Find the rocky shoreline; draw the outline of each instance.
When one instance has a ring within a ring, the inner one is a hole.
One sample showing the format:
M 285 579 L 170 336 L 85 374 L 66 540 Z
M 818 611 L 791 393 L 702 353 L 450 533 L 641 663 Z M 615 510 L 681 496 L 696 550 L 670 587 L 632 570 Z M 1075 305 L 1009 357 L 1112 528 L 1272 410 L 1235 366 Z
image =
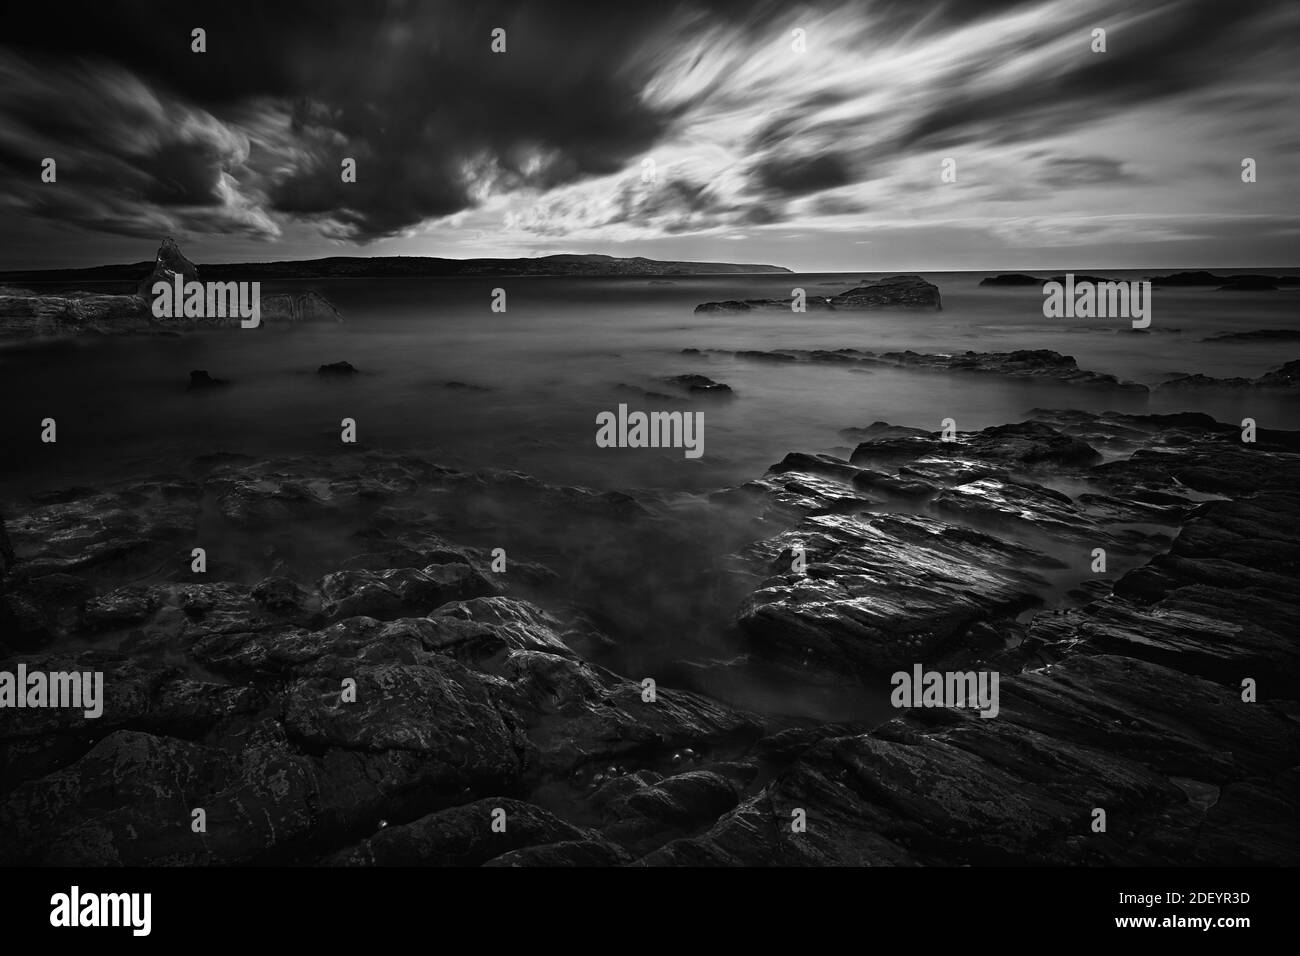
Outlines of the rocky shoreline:
M 103 671 L 107 693 L 102 718 L 51 709 L 10 710 L 0 736 L 0 862 L 7 864 L 648 865 L 1295 864 L 1300 660 L 1294 640 L 1300 543 L 1300 437 L 1272 431 L 1244 444 L 1238 429 L 1197 414 L 1146 416 L 1039 411 L 1023 422 L 955 437 L 879 423 L 845 433 L 856 445 L 849 458 L 794 452 L 759 479 L 712 495 L 708 513 L 728 516 L 729 536 L 683 522 L 662 498 L 554 487 L 512 472 L 460 473 L 416 457 L 363 452 L 327 460 L 208 457 L 179 472 L 96 490 L 72 488 L 9 504 L 0 527 L 0 669 Z M 884 700 L 890 671 L 914 666 L 994 668 L 1001 673 L 1001 713 L 993 720 L 962 709 L 911 709 L 843 721 L 729 702 L 728 688 L 760 674 L 792 699 L 826 686 Z M 685 555 L 712 546 L 706 585 L 694 565 L 658 584 L 722 615 L 660 660 L 643 655 L 598 596 L 613 591 L 653 635 L 655 598 L 632 586 L 652 554 Z M 552 530 L 581 524 L 636 548 L 583 565 Z M 500 572 L 489 545 L 511 527 L 509 513 L 539 515 Z M 190 570 L 195 546 L 209 548 L 206 573 Z M 1093 548 L 1105 549 L 1111 571 L 1092 572 Z M 1107 811 L 1107 832 L 1089 828 L 1095 808 Z M 1244 679 L 1258 682 L 1258 700 L 1243 701 Z M 807 553 L 806 569 L 791 569 L 795 545 Z
M 1113 375 L 1080 368 L 1073 357 L 1045 349 L 1004 352 L 921 353 L 913 351 L 877 352 L 852 347 L 833 350 L 784 349 L 765 351 L 744 350 L 740 351 L 685 349 L 683 354 L 706 358 L 715 353 L 750 361 L 770 363 L 792 363 L 797 362 L 838 365 L 867 370 L 873 367 L 888 366 L 989 374 L 1022 379 L 1043 379 L 1069 384 L 1098 385 L 1129 391 L 1147 392 L 1148 386 L 1133 382 L 1122 382 Z
M 189 318 L 182 316 L 156 318 L 150 305 L 154 282 L 200 281 L 197 267 L 186 258 L 173 238 L 164 239 L 150 272 L 138 280 L 134 294 L 105 294 L 82 291 L 43 292 L 0 285 L 0 337 L 93 335 L 170 334 L 202 328 L 239 328 L 240 316 L 232 314 L 215 317 Z M 340 311 L 319 292 L 309 291 L 289 293 L 274 293 L 260 296 L 260 322 L 291 326 L 306 322 L 342 322 Z

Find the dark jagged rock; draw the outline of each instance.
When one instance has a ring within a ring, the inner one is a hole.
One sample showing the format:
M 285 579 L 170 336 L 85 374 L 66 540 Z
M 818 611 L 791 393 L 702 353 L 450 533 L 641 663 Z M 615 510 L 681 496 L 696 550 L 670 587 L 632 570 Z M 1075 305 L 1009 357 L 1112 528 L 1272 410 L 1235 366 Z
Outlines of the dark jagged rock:
M 580 845 L 606 861 L 605 865 L 629 860 L 630 856 L 592 830 L 573 826 L 545 810 L 517 799 L 499 797 L 485 799 L 434 813 L 408 824 L 387 827 L 364 841 L 332 856 L 325 862 L 337 866 L 479 866 L 526 849 L 546 848 L 556 844 Z M 494 810 L 505 825 L 504 831 L 493 831 Z
M 1294 754 L 1295 734 L 1277 711 L 1240 704 L 1231 690 L 1167 669 L 1120 657 L 1076 655 L 1068 661 L 1005 681 L 1000 719 L 960 716 L 933 724 L 908 715 L 861 736 L 829 736 L 781 773 L 758 795 L 702 835 L 675 841 L 643 859 L 643 864 L 1036 865 L 1191 865 L 1219 861 L 1275 865 L 1295 857 L 1288 840 L 1294 776 L 1281 763 Z M 1196 805 L 1176 780 L 1209 780 L 1229 801 Z M 1273 807 L 1244 821 L 1237 814 L 1252 790 Z M 803 839 L 789 839 L 789 824 L 793 808 L 806 808 L 809 827 Z M 1111 825 L 1106 834 L 1089 831 L 1093 807 L 1106 807 Z
M 1162 384 L 1160 388 L 1190 388 L 1275 389 L 1294 390 L 1300 387 L 1300 360 L 1293 360 L 1254 379 L 1237 377 L 1231 378 L 1217 378 L 1200 374 L 1187 374 L 1175 376 Z
M 200 390 L 223 386 L 230 384 L 228 380 L 224 379 L 213 378 L 206 370 L 192 370 L 190 373 L 190 380 L 187 386 L 188 390 Z
M 14 518 L 14 546 L 23 557 L 4 579 L 6 589 L 19 571 L 23 593 L 50 596 L 49 615 L 75 610 L 58 632 L 96 650 L 27 655 L 30 668 L 101 670 L 109 692 L 101 718 L 50 709 L 24 710 L 0 729 L 0 823 L 5 833 L 2 862 L 138 865 L 315 861 L 353 845 L 382 820 L 410 821 L 502 793 L 539 807 L 585 801 L 595 768 L 669 766 L 677 754 L 743 748 L 762 733 L 757 719 L 661 681 L 655 702 L 645 702 L 641 684 L 585 662 L 576 652 L 608 645 L 520 600 L 490 595 L 521 580 L 539 581 L 527 561 L 512 559 L 509 575 L 491 575 L 479 549 L 459 548 L 428 529 L 449 516 L 477 525 L 470 503 L 485 494 L 556 514 L 562 527 L 603 514 L 613 528 L 642 514 L 634 502 L 504 474 L 462 475 L 413 458 L 370 454 L 350 461 L 206 462 L 192 484 L 133 481 L 109 490 L 72 489 L 47 495 Z M 355 568 L 328 572 L 316 587 L 275 573 L 251 586 L 229 581 L 137 583 L 143 568 L 187 577 L 190 544 L 199 524 L 224 542 L 225 562 L 241 551 L 241 533 L 261 554 L 290 526 L 300 533 L 316 515 L 327 522 L 340 546 L 316 558 Z M 621 845 L 567 824 L 541 841 L 495 848 L 502 865 L 535 865 L 560 859 L 623 864 L 632 858 Z M 178 839 L 194 806 L 204 806 L 210 827 L 203 840 Z M 648 849 L 687 831 L 646 825 L 632 843 Z M 417 491 L 430 489 L 438 507 L 413 519 L 405 506 Z M 355 704 L 341 703 L 343 680 L 355 681 Z M 338 535 L 362 516 L 369 522 L 363 533 Z M 105 802 L 115 787 L 125 802 Z
M 1096 463 L 1101 457 L 1097 451 L 1085 442 L 1065 434 L 1048 425 L 1038 422 L 1031 421 L 987 428 L 962 441 L 961 449 L 963 453 L 985 460 L 1014 462 L 1023 465 L 1050 463 L 1062 465 L 1086 465 Z
M 899 307 L 941 309 L 940 293 L 937 287 L 916 275 L 890 276 L 834 296 L 830 300 L 831 307 L 837 310 L 860 310 Z
M 981 533 L 962 531 L 922 518 L 902 516 L 845 517 L 826 515 L 808 517 L 799 529 L 759 545 L 750 553 L 758 566 L 769 567 L 783 563 L 786 570 L 762 582 L 737 614 L 748 648 L 781 659 L 854 673 L 872 674 L 906 662 L 925 659 L 971 623 L 1001 613 L 1014 614 L 1033 603 L 1014 569 L 1032 561 L 1030 554 Z M 795 571 L 783 556 L 796 544 L 804 548 L 808 567 L 806 575 Z
M 431 565 L 425 569 L 398 568 L 381 571 L 343 571 L 328 575 L 320 584 L 324 612 L 331 621 L 356 616 L 366 616 L 384 620 L 425 614 L 443 604 L 496 593 L 495 585 L 483 574 L 465 564 Z
M 734 395 L 730 386 L 723 383 L 716 382 L 706 376 L 695 374 L 684 374 L 665 378 L 664 381 L 684 389 L 693 395 L 729 397 Z
M 1009 670 L 1003 654 L 1000 715 L 988 720 L 957 710 L 910 710 L 866 733 L 814 727 L 769 783 L 706 831 L 670 842 L 640 859 L 641 865 L 1025 865 L 1288 865 L 1296 861 L 1296 766 L 1300 736 L 1283 703 L 1300 693 L 1300 655 L 1291 636 L 1300 596 L 1290 580 L 1300 559 L 1300 456 L 1281 445 L 1254 447 L 1232 443 L 1233 428 L 1197 415 L 1142 416 L 1040 413 L 1083 435 L 1138 452 L 1132 458 L 1061 472 L 1122 494 L 1182 501 L 1162 519 L 1182 523 L 1181 534 L 1108 590 L 1080 605 L 1036 612 L 1020 639 L 1028 656 Z M 803 587 L 816 596 L 788 604 L 789 623 L 769 636 L 792 653 L 827 650 L 849 664 L 871 638 L 877 654 L 930 622 L 901 605 L 893 627 L 881 627 L 899 584 L 881 600 L 872 583 L 911 556 L 872 546 L 872 560 L 850 568 L 816 537 L 829 521 L 822 516 L 762 547 L 764 557 L 796 535 L 810 544 L 806 577 L 768 580 L 753 596 L 759 607 Z M 885 668 L 943 660 L 942 648 L 910 649 L 903 642 Z M 967 586 L 921 607 L 957 616 L 976 592 Z M 1242 677 L 1267 674 L 1273 703 L 1243 701 Z M 1090 831 L 1091 808 L 1106 807 L 1112 825 L 1106 835 Z M 790 814 L 797 807 L 808 813 L 807 834 L 790 838 Z M 1188 488 L 1242 496 L 1201 505 Z M 926 437 L 883 439 L 912 445 L 913 461 L 924 461 Z M 1015 563 L 1004 558 L 979 561 L 983 569 L 1007 569 Z M 994 618 L 994 633 L 1016 634 L 1015 624 Z M 964 577 L 962 564 L 946 560 L 941 567 Z M 918 578 L 942 590 L 942 577 Z M 1089 495 L 1073 500 L 1087 510 Z
M 962 354 L 946 355 L 925 354 L 908 351 L 881 354 L 878 360 L 907 366 L 987 373 L 1019 378 L 1045 378 L 1073 384 L 1105 385 L 1132 391 L 1147 391 L 1147 386 L 1138 383 L 1122 382 L 1112 375 L 1080 369 L 1074 358 L 1051 350 L 1039 349 L 997 353 L 979 353 L 971 351 Z
M 163 240 L 157 252 L 152 270 L 137 286 L 136 294 L 147 302 L 152 302 L 154 296 L 153 289 L 156 282 L 163 282 L 171 286 L 179 275 L 182 282 L 198 281 L 198 269 L 183 253 L 172 236 Z
M 857 443 L 868 443 L 890 439 L 915 437 L 928 438 L 933 437 L 934 433 L 922 429 L 900 426 L 894 426 L 882 421 L 877 421 L 864 428 L 848 428 L 840 430 L 840 435 Z
M 730 313 L 751 311 L 752 306 L 747 301 L 735 300 L 725 300 L 727 301 L 705 303 L 695 306 L 694 313 Z
M 1029 421 L 955 436 L 875 424 L 860 430 L 853 460 L 798 452 L 716 503 L 747 516 L 752 534 L 718 566 L 714 602 L 736 611 L 735 654 L 711 673 L 776 675 L 783 708 L 804 686 L 849 687 L 854 697 L 888 698 L 888 672 L 913 666 L 1000 671 L 1000 708 L 996 719 L 944 708 L 886 711 L 893 718 L 762 719 L 675 684 L 662 667 L 654 701 L 640 681 L 587 658 L 614 644 L 583 623 L 503 593 L 455 598 L 462 588 L 513 589 L 515 574 L 493 575 L 480 548 L 457 544 L 454 531 L 493 521 L 504 503 L 563 528 L 602 521 L 645 548 L 652 504 L 634 498 L 552 487 L 513 472 L 460 473 L 407 455 L 367 455 L 265 462 L 226 458 L 197 463 L 188 477 L 59 490 L 7 512 L 0 530 L 0 596 L 34 601 L 62 644 L 1 655 L 40 670 L 102 670 L 108 692 L 101 718 L 49 707 L 7 711 L 0 738 L 0 864 L 107 865 L 293 864 L 556 865 L 804 864 L 1295 865 L 1299 735 L 1286 703 L 1300 695 L 1295 574 L 1300 557 L 1300 436 L 1274 432 L 1242 445 L 1237 428 L 1194 413 L 1157 416 L 1036 410 Z M 199 529 L 237 555 L 246 535 L 258 557 L 247 580 L 190 579 L 187 551 Z M 299 575 L 282 533 L 317 519 L 329 530 L 308 548 L 321 572 Z M 1087 569 L 1095 544 L 1122 565 L 1106 576 Z M 702 654 L 673 671 L 701 681 L 711 672 Z M 1091 832 L 1092 807 L 1108 809 L 1108 833 Z M 207 833 L 190 831 L 192 808 L 206 809 Z M 1258 679 L 1258 701 L 1243 701 L 1242 678 Z M 807 812 L 807 832 L 791 832 L 792 810 Z
M 605 836 L 637 855 L 647 853 L 672 839 L 687 835 L 701 826 L 711 824 L 738 804 L 739 790 L 733 782 L 713 771 L 690 771 L 635 789 L 608 802 L 603 808 Z
M 227 631 L 191 645 L 210 669 L 240 674 L 249 687 L 232 688 L 239 696 L 176 694 L 163 671 L 154 676 L 133 662 L 98 659 L 115 691 L 98 722 L 39 710 L 5 727 L 0 745 L 9 754 L 17 741 L 42 741 L 94 731 L 113 743 L 130 724 L 150 728 L 129 738 L 139 759 L 101 753 L 93 747 L 61 756 L 62 768 L 24 783 L 0 800 L 0 823 L 21 836 L 0 848 L 2 860 L 68 864 L 231 863 L 290 858 L 323 841 L 341 845 L 381 820 L 435 815 L 428 830 L 397 831 L 394 848 L 384 834 L 343 855 L 346 861 L 393 862 L 392 853 L 410 853 L 429 862 L 486 852 L 484 860 L 531 843 L 492 842 L 491 819 L 478 820 L 469 804 L 477 795 L 554 788 L 593 763 L 664 760 L 677 749 L 743 745 L 760 734 L 754 720 L 693 694 L 661 688 L 656 705 L 643 702 L 641 686 L 581 662 L 554 633 L 558 622 L 522 603 L 493 598 L 456 604 L 440 615 L 387 622 L 357 616 L 318 630 Z M 530 813 L 538 820 L 537 841 L 574 841 L 585 833 L 519 803 L 480 802 L 508 808 L 510 830 L 526 830 Z M 207 809 L 208 831 L 203 841 L 175 841 L 193 805 Z M 192 743 L 153 737 L 159 728 L 181 729 L 181 705 L 203 741 Z M 106 785 L 138 797 L 106 806 L 98 795 Z M 247 719 L 270 698 L 276 718 Z M 463 838 L 446 836 L 449 821 L 461 820 Z M 353 680 L 356 702 L 348 703 L 339 690 Z M 224 643 L 224 658 L 211 654 L 216 639 Z M 62 666 L 90 664 L 83 657 Z M 446 818 L 436 811 L 460 807 Z
M 919 276 L 890 276 L 879 280 L 866 280 L 858 287 L 831 297 L 805 296 L 804 307 L 809 310 L 824 309 L 856 311 L 885 308 L 918 308 L 941 309 L 939 289 Z M 730 313 L 757 310 L 778 310 L 791 311 L 794 299 L 774 299 L 728 300 L 697 305 L 694 311 L 698 313 Z

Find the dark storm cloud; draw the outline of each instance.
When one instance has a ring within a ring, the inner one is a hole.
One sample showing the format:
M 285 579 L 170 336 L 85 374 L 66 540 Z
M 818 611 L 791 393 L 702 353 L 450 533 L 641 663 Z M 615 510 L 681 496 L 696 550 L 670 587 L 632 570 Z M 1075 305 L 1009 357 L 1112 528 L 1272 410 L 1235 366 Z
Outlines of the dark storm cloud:
M 850 161 L 831 152 L 818 155 L 785 157 L 773 156 L 758 164 L 752 173 L 762 189 L 776 196 L 799 196 L 815 193 L 845 185 L 853 181 Z
M 556 198 L 553 209 L 526 220 L 531 231 L 559 235 L 581 220 L 651 222 L 668 233 L 722 223 L 779 222 L 805 196 L 819 209 L 854 209 L 852 199 L 817 194 L 879 177 L 886 164 L 917 150 L 1031 141 L 1136 103 L 1215 84 L 1215 70 L 1247 66 L 1253 53 L 1295 40 L 1265 21 L 1276 7 L 1259 0 L 1183 0 L 1143 9 L 1116 6 L 1107 54 L 1091 56 L 1080 21 L 1080 54 L 1038 64 L 1010 84 L 1002 74 L 1006 50 L 981 55 L 978 36 L 996 17 L 1045 11 L 1048 0 L 818 2 L 794 8 L 769 0 L 675 0 L 661 3 L 517 2 L 198 2 L 182 6 L 118 0 L 70 11 L 49 3 L 9 15 L 0 48 L 0 206 L 75 227 L 134 235 L 193 231 L 275 238 L 287 224 L 310 222 L 325 236 L 363 241 L 395 235 L 521 189 Z M 742 134 L 744 188 L 725 194 L 708 170 L 651 194 L 618 191 L 598 210 L 560 193 L 564 187 L 627 170 L 672 134 L 685 115 L 727 82 L 726 74 L 699 85 L 695 101 L 646 98 L 646 85 L 694 33 L 720 26 L 728 44 L 760 55 L 802 18 L 853 38 L 853 51 L 905 48 L 969 26 L 974 40 L 931 73 L 928 61 L 907 66 L 925 82 L 925 100 L 854 111 L 861 87 L 791 86 L 760 127 Z M 1044 165 L 1042 182 L 1060 187 L 1106 182 L 1124 176 L 1117 161 L 1068 159 Z M 1059 42 L 1070 7 L 1056 5 L 1021 46 L 1031 49 Z M 60 159 L 58 188 L 38 183 L 39 160 L 50 154 Z M 496 26 L 507 30 L 508 54 L 492 54 L 489 35 Z M 190 30 L 207 30 L 207 53 L 190 52 Z M 357 182 L 340 181 L 340 160 L 357 160 Z
M 155 93 L 128 71 L 110 64 L 23 58 L 0 48 L 0 166 L 0 190 L 8 204 L 52 222 L 122 235 L 152 236 L 180 225 L 270 237 L 277 230 L 257 208 L 255 191 L 241 196 L 233 174 L 243 171 L 248 149 L 247 139 L 200 110 Z M 52 183 L 41 182 L 42 163 L 54 159 L 56 178 Z
M 333 233 L 365 241 L 473 206 L 477 188 L 550 187 L 616 171 L 654 144 L 674 117 L 647 109 L 636 96 L 646 78 L 638 48 L 671 11 L 668 6 L 594 3 L 230 3 L 172 7 L 130 2 L 99 4 L 72 17 L 36 11 L 21 32 L 44 67 L 18 71 L 28 94 L 5 102 L 55 145 L 127 123 L 132 103 L 94 96 L 95 76 L 121 73 L 141 78 L 142 88 L 202 111 L 228 126 L 234 139 L 248 130 L 252 151 L 238 178 L 270 212 L 319 220 Z M 210 144 L 171 141 L 143 153 L 140 174 L 122 186 L 122 200 L 171 206 L 216 204 L 230 157 L 213 151 Z M 710 16 L 729 18 L 743 31 L 771 14 L 738 2 L 701 5 Z M 74 62 L 84 81 L 81 92 L 43 78 Z M 207 53 L 190 52 L 190 29 L 199 25 L 207 31 Z M 507 30 L 508 54 L 495 55 L 488 46 L 495 27 Z M 345 156 L 358 160 L 357 182 L 344 184 L 338 172 Z M 31 154 L 11 142 L 9 160 L 30 170 Z M 139 134 L 164 135 L 147 115 Z M 116 159 L 125 151 L 110 141 L 100 144 Z

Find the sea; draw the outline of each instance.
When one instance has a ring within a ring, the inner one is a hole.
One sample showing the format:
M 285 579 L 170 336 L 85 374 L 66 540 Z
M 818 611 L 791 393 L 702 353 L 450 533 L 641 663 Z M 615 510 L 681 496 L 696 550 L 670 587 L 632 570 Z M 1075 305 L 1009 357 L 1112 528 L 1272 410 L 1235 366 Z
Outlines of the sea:
M 1203 411 L 1227 422 L 1252 416 L 1261 428 L 1296 428 L 1298 401 L 1257 391 L 1188 389 L 1135 393 L 1108 388 L 919 369 L 761 363 L 724 354 L 744 350 L 804 349 L 938 352 L 1050 349 L 1075 357 L 1080 367 L 1153 386 L 1181 373 L 1254 377 L 1300 354 L 1300 344 L 1205 342 L 1216 333 L 1300 326 L 1300 289 L 1223 293 L 1208 287 L 1154 289 L 1150 327 L 1139 332 L 1128 319 L 1045 319 L 1038 287 L 981 287 L 985 273 L 925 273 L 941 289 L 942 311 L 693 313 L 698 303 L 727 299 L 836 294 L 877 273 L 675 277 L 670 279 L 585 277 L 350 279 L 264 284 L 263 294 L 312 287 L 340 307 L 344 322 L 191 332 L 178 336 L 117 336 L 0 342 L 0 497 L 18 497 L 66 484 L 89 485 L 167 468 L 196 455 L 230 451 L 264 458 L 338 452 L 342 418 L 356 420 L 358 446 L 428 455 L 451 467 L 519 470 L 549 482 L 595 488 L 697 490 L 730 486 L 755 477 L 790 451 L 848 452 L 841 430 L 880 421 L 935 430 L 949 417 L 961 432 L 1021 420 L 1035 407 L 1148 412 Z M 695 459 L 676 449 L 598 448 L 596 417 L 623 404 L 630 410 L 691 410 L 704 412 L 704 453 Z M 696 373 L 731 386 L 734 398 L 668 402 L 644 394 L 689 397 L 665 378 Z M 190 391 L 189 372 L 198 368 L 231 383 L 225 388 Z M 320 364 L 349 361 L 360 374 L 323 377 Z M 41 421 L 56 420 L 58 443 L 41 443 Z M 505 289 L 505 311 L 492 311 L 495 289 Z M 1115 279 L 1142 279 L 1143 272 L 1111 272 Z

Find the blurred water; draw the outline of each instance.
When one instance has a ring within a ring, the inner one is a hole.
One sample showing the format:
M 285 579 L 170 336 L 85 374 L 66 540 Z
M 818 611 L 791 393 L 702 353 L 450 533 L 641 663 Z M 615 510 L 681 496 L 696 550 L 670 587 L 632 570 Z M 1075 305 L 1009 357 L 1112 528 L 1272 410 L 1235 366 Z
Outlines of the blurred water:
M 941 312 L 692 314 L 696 303 L 726 298 L 787 297 L 795 285 L 825 296 L 853 286 L 862 274 L 695 277 L 653 282 L 644 278 L 478 278 L 335 281 L 265 285 L 263 291 L 315 287 L 341 307 L 346 322 L 295 329 L 224 330 L 173 337 L 138 336 L 0 345 L 0 496 L 176 467 L 190 456 L 222 450 L 264 456 L 338 452 L 340 419 L 356 418 L 362 445 L 423 452 L 450 466 L 516 468 L 550 481 L 602 488 L 707 488 L 733 484 L 759 474 L 789 451 L 845 448 L 837 430 L 878 420 L 933 429 L 950 416 L 962 431 L 1017 420 L 1035 406 L 1160 412 L 1200 409 L 1230 422 L 1250 414 L 1265 428 L 1296 428 L 1296 400 L 1256 393 L 1187 390 L 1144 396 L 1100 388 L 1007 380 L 993 376 L 896 369 L 860 371 L 817 365 L 778 365 L 681 355 L 681 349 L 844 348 L 933 352 L 1046 348 L 1074 355 L 1082 367 L 1153 385 L 1176 372 L 1255 376 L 1297 356 L 1300 345 L 1204 343 L 1214 332 L 1297 327 L 1300 290 L 1238 294 L 1199 288 L 1155 290 L 1152 326 L 1143 334 L 1121 319 L 1044 319 L 1039 288 L 981 288 L 982 273 L 932 274 L 945 305 Z M 687 406 L 705 412 L 705 455 L 692 461 L 677 450 L 596 448 L 596 414 L 624 402 L 643 411 Z M 672 406 L 615 390 L 620 383 L 672 394 L 659 377 L 697 372 L 732 385 L 737 397 Z M 225 390 L 186 392 L 191 368 L 233 381 Z M 318 376 L 317 365 L 348 360 L 363 373 L 346 379 Z M 40 420 L 58 420 L 58 445 L 40 443 Z M 490 312 L 492 289 L 507 290 L 508 312 Z M 481 387 L 484 391 L 446 387 L 453 381 Z

